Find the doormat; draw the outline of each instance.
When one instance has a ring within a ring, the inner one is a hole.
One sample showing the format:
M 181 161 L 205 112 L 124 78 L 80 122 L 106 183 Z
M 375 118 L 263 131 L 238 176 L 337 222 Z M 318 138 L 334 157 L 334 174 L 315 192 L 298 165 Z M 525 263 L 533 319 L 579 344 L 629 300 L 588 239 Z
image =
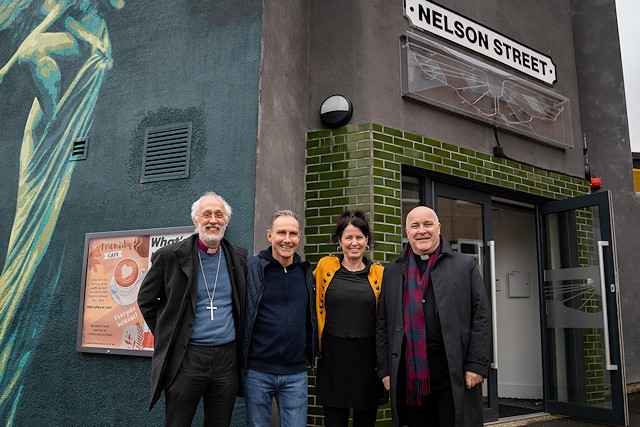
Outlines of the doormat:
M 499 418 L 504 418 L 524 415 L 536 412 L 536 411 L 530 408 L 527 408 L 509 405 L 503 404 L 498 405 Z

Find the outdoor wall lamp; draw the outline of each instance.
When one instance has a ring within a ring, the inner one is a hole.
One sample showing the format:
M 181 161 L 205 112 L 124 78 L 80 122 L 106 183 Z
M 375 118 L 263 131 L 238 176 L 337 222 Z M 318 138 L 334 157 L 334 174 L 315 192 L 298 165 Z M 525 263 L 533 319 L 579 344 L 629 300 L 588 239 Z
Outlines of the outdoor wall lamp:
M 334 94 L 325 99 L 322 104 L 320 110 L 320 118 L 325 125 L 331 128 L 339 127 L 345 125 L 351 118 L 353 111 L 353 107 L 351 101 L 342 95 L 338 94 Z

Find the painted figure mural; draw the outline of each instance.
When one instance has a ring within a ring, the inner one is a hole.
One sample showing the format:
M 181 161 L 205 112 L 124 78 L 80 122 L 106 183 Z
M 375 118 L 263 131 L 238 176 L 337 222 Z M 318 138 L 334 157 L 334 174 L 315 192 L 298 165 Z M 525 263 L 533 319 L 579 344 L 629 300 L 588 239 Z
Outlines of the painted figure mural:
M 0 391 L 0 419 L 7 419 L 7 426 L 11 426 L 22 390 L 21 377 L 29 362 L 29 357 L 37 342 L 37 321 L 43 310 L 48 311 L 52 293 L 58 281 L 46 284 L 48 295 L 42 295 L 32 300 L 37 302 L 39 316 L 28 316 L 36 310 L 23 303 L 29 293 L 35 271 L 46 252 L 70 183 L 74 162 L 69 162 L 74 142 L 85 139 L 92 123 L 94 110 L 105 74 L 112 67 L 111 44 L 106 23 L 100 12 L 108 7 L 120 9 L 124 6 L 124 0 L 0 0 L 0 30 L 4 40 L 14 40 L 17 47 L 10 58 L 0 57 L 0 85 L 7 74 L 14 72 L 30 75 L 37 94 L 34 100 L 18 100 L 32 104 L 29 113 L 24 120 L 24 133 L 21 146 L 16 210 L 6 257 L 0 278 Z

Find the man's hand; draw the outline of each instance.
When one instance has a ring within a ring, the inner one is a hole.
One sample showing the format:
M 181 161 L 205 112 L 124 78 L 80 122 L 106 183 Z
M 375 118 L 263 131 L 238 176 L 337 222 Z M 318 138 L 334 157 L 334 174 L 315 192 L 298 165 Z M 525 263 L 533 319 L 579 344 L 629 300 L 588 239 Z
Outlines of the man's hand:
M 470 389 L 483 381 L 483 376 L 474 372 L 469 371 L 465 371 L 465 379 L 466 389 Z
M 390 391 L 390 376 L 386 376 L 381 379 L 381 380 L 385 389 L 388 391 Z

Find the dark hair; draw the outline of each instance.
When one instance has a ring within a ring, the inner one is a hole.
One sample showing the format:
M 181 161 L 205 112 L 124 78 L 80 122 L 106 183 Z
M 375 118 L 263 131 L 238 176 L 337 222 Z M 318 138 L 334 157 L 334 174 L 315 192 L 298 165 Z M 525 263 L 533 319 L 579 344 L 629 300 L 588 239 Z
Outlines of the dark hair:
M 331 236 L 331 243 L 337 243 L 341 237 L 345 228 L 350 224 L 361 230 L 364 235 L 368 238 L 368 243 L 371 247 L 373 244 L 373 235 L 366 216 L 362 210 L 346 210 L 339 217 L 334 230 Z

